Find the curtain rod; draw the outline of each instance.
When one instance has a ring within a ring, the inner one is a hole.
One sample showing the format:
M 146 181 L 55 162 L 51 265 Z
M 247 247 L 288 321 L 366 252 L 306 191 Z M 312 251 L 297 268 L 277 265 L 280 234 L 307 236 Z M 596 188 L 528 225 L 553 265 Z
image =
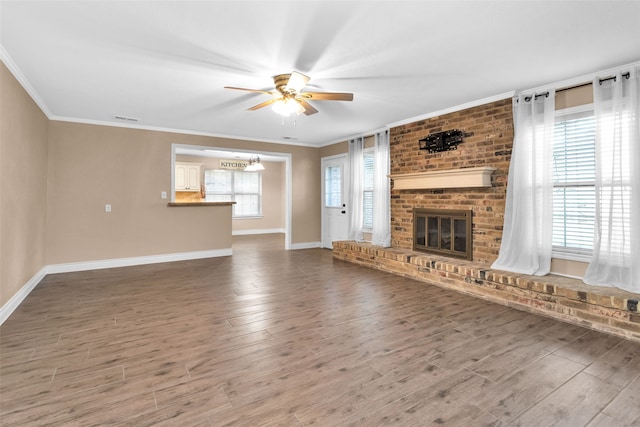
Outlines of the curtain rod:
M 549 91 L 547 91 L 542 93 L 541 93 L 530 96 L 527 96 L 524 98 L 525 102 L 529 102 L 532 98 L 536 100 L 540 97 L 542 96 L 549 97 Z
M 617 79 L 617 76 L 610 76 L 610 77 L 599 79 L 599 84 L 601 85 L 604 81 L 613 80 L 614 80 L 614 83 Z M 630 77 L 630 72 L 626 72 L 626 73 L 621 74 L 621 76 L 626 78 L 627 79 L 631 78 Z
M 555 90 L 566 90 L 588 84 L 601 76 L 615 75 L 625 70 L 625 72 L 640 66 L 640 60 L 631 63 L 616 66 L 611 68 L 598 70 L 598 71 L 578 76 L 568 79 L 545 84 L 545 85 L 534 87 L 516 91 L 516 93 L 527 93 L 546 90 L 550 87 L 563 88 Z
M 562 88 L 556 90 L 556 93 L 574 89 L 585 86 L 592 85 L 593 81 L 591 81 L 583 83 L 574 85 Z M 612 76 L 604 78 L 598 80 L 601 85 L 604 81 L 613 80 L 615 81 L 618 78 L 615 76 Z M 627 79 L 631 78 L 630 77 L 630 72 L 625 72 L 627 73 L 620 74 Z

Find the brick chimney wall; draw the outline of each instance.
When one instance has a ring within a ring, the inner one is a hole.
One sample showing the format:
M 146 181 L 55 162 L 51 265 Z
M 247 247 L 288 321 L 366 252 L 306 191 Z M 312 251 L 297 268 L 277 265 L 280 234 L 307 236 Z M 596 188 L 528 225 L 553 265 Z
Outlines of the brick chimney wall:
M 485 166 L 496 168 L 492 176 L 492 188 L 435 189 L 425 190 L 394 190 L 392 184 L 391 199 L 391 225 L 392 247 L 396 248 L 411 249 L 413 228 L 412 221 L 413 208 L 417 207 L 437 209 L 473 209 L 473 262 L 490 264 L 497 258 L 502 234 L 507 179 L 513 139 L 512 104 L 510 98 L 488 104 L 396 127 L 390 130 L 391 175 Z M 432 133 L 445 131 L 457 128 L 465 132 L 474 132 L 473 136 L 466 137 L 456 150 L 432 154 L 419 149 L 418 141 Z

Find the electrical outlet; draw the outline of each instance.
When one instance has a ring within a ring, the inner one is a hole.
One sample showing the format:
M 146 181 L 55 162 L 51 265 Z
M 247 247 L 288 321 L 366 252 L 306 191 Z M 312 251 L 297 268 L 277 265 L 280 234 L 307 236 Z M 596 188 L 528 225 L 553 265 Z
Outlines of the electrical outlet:
M 109 213 L 110 211 L 111 213 L 111 206 L 110 204 L 106 204 L 105 207 L 105 212 Z
M 166 199 L 167 197 L 167 192 L 163 191 L 162 193 L 161 191 L 161 197 L 162 199 Z

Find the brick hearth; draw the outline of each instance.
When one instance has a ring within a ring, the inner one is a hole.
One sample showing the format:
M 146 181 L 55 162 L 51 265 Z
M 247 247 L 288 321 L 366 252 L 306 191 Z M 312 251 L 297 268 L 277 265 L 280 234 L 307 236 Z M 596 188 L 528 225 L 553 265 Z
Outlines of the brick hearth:
M 359 243 L 351 241 L 339 241 L 333 243 L 333 254 L 334 258 L 430 283 L 512 307 L 548 316 L 572 323 L 635 340 L 640 342 L 640 314 L 638 310 L 639 295 L 608 287 L 598 287 L 586 285 L 580 280 L 555 275 L 533 276 L 511 273 L 491 269 L 481 264 L 416 252 L 406 249 L 383 248 L 366 243 Z

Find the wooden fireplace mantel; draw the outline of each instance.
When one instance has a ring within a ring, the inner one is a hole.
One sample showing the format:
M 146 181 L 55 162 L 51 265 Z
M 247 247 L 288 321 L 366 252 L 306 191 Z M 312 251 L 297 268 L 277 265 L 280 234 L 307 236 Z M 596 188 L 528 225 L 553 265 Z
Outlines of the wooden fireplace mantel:
M 491 187 L 491 174 L 497 168 L 487 167 L 479 167 L 475 168 L 466 168 L 405 174 L 388 175 L 394 181 L 394 190 L 425 189 L 464 188 Z

